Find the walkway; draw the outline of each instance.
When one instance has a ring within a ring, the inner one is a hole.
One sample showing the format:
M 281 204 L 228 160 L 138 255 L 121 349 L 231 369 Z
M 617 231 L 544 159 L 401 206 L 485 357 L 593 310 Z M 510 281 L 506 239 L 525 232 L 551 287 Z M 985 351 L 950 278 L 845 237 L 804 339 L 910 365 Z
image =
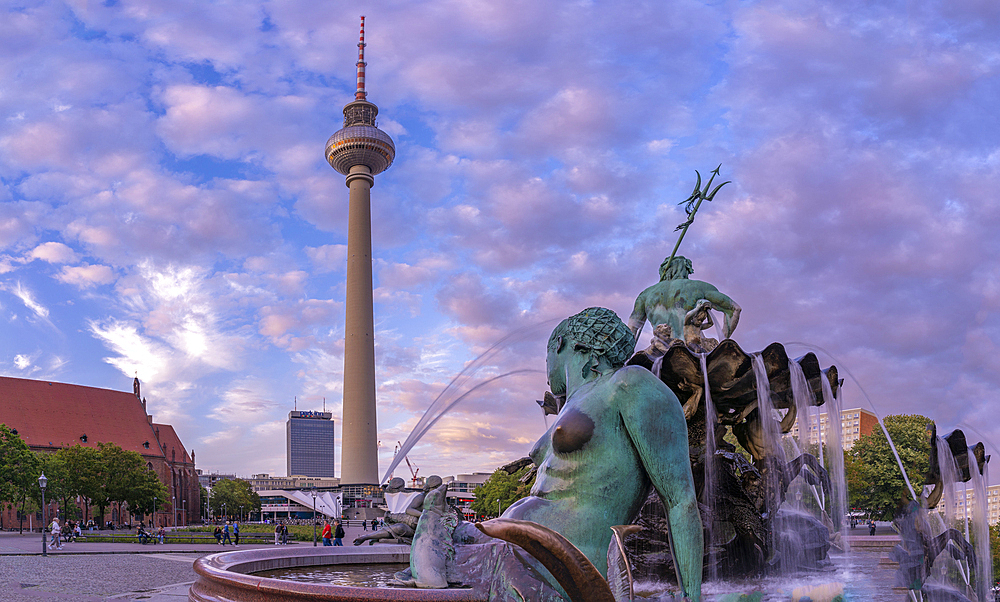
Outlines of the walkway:
M 144 600 L 148 602 L 182 602 L 187 600 L 187 590 L 196 578 L 192 565 L 198 557 L 234 548 L 211 543 L 203 544 L 180 543 L 156 545 L 132 543 L 65 543 L 62 550 L 49 550 L 47 558 L 41 555 L 41 533 L 0 532 L 0 601 L 25 602 L 55 602 L 117 600 Z M 348 527 L 345 549 L 349 548 L 351 540 L 363 533 L 360 527 Z M 272 547 L 264 544 L 242 544 L 238 549 L 255 549 Z M 290 546 L 310 546 L 312 542 L 289 542 Z

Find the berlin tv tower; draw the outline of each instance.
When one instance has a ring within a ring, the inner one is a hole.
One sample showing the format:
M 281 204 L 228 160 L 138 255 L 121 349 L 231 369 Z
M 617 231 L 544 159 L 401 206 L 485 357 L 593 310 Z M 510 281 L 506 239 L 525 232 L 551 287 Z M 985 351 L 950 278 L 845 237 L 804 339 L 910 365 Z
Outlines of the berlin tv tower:
M 366 100 L 364 48 L 364 16 L 362 16 L 357 67 L 357 88 L 354 100 L 343 107 L 344 127 L 329 138 L 325 151 L 327 161 L 338 172 L 346 176 L 346 184 L 349 190 L 348 259 L 347 267 L 342 436 L 341 485 L 378 484 L 375 366 L 373 321 L 370 189 L 374 184 L 374 176 L 386 170 L 394 159 L 395 149 L 392 139 L 376 127 L 377 106 Z

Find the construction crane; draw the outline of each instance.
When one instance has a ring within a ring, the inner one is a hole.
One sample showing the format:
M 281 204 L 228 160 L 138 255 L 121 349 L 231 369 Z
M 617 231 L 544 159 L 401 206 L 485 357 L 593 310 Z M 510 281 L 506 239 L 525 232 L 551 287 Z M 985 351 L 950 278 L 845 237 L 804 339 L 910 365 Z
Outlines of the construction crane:
M 404 459 L 411 473 L 412 479 L 412 483 L 411 487 L 416 488 L 418 487 L 418 477 L 419 467 L 414 468 L 413 464 L 409 461 L 408 456 L 404 456 Z M 399 447 L 397 450 L 402 448 L 402 444 L 398 442 Z

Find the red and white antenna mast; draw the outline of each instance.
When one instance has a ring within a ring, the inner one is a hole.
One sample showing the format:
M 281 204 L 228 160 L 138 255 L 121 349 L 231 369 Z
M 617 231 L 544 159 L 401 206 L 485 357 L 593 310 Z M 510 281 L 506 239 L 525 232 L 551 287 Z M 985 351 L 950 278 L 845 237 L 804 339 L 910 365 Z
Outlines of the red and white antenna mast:
M 364 59 L 364 49 L 366 45 L 364 39 L 364 24 L 365 16 L 361 16 L 360 39 L 358 44 L 359 50 L 359 55 L 357 64 L 357 81 L 356 100 L 366 100 L 365 79 L 365 69 L 366 63 Z

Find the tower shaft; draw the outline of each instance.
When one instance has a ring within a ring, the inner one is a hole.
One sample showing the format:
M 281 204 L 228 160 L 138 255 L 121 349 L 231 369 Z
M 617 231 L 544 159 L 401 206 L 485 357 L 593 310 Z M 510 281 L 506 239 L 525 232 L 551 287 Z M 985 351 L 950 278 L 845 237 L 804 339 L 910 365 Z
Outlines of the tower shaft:
M 348 251 L 345 333 L 341 484 L 378 484 L 378 476 L 374 335 L 370 189 L 374 182 L 367 166 L 353 166 L 346 180 L 349 188 Z

